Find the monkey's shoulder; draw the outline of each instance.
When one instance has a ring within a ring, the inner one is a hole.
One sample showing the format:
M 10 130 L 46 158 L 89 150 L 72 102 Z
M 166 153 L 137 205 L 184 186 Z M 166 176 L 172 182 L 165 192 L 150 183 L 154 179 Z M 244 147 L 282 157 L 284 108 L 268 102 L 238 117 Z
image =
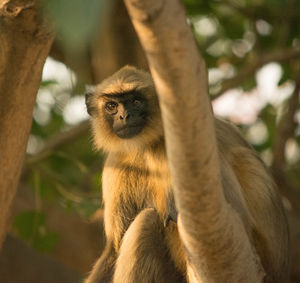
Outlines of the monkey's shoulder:
M 216 135 L 219 148 L 220 149 L 224 151 L 228 150 L 228 148 L 235 146 L 240 146 L 249 150 L 253 151 L 253 150 L 250 144 L 244 139 L 239 130 L 236 126 L 229 122 L 219 118 L 215 118 Z

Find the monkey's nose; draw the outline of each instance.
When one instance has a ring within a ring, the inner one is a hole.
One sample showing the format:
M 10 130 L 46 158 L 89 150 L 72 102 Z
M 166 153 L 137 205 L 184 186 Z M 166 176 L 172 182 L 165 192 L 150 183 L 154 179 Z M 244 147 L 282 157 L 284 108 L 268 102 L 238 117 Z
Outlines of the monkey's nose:
M 125 120 L 123 119 L 128 120 L 126 119 L 130 118 L 130 114 L 126 113 L 123 113 L 119 116 L 120 120 Z

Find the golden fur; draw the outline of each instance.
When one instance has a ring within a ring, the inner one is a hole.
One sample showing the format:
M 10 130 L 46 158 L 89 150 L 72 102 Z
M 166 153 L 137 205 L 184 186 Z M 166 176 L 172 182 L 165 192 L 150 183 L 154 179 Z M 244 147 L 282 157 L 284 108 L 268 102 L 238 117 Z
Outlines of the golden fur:
M 148 73 L 126 66 L 99 85 L 96 89 L 89 106 L 97 110 L 97 114 L 93 115 L 92 123 L 94 142 L 97 148 L 104 150 L 107 154 L 103 175 L 103 198 L 105 209 L 105 230 L 108 243 L 106 250 L 98 261 L 86 283 L 107 282 L 135 282 L 131 274 L 136 274 L 136 281 L 142 273 L 146 282 L 193 282 L 191 269 L 187 264 L 184 251 L 177 230 L 176 224 L 172 222 L 167 227 L 163 227 L 163 221 L 168 213 L 167 200 L 172 192 L 172 185 L 165 150 L 161 117 L 154 86 L 151 77 Z M 288 275 L 289 255 L 288 230 L 282 204 L 272 179 L 265 165 L 238 132 L 236 128 L 228 123 L 216 118 L 215 123 L 221 166 L 222 182 L 226 199 L 242 220 L 249 237 L 266 273 L 265 282 L 285 283 Z M 150 118 L 147 125 L 138 136 L 130 139 L 121 139 L 114 135 L 103 119 L 103 114 L 101 110 L 105 101 L 103 94 L 123 93 L 132 90 L 140 90 L 150 104 Z M 173 264 L 167 263 L 163 267 L 161 262 L 153 257 L 152 267 L 148 274 L 144 274 L 147 259 L 146 250 L 150 258 L 151 250 L 156 250 L 158 245 L 162 252 L 161 256 L 165 257 L 164 253 L 166 246 Z M 168 274 L 173 267 L 173 272 L 179 272 L 183 277 L 179 277 L 174 281 L 151 281 L 164 271 Z M 156 237 L 161 238 L 165 239 L 151 247 L 142 245 L 153 242 Z M 132 271 L 126 279 L 126 272 L 119 262 L 127 262 L 128 270 Z M 147 208 L 152 208 L 157 212 L 157 216 L 153 216 L 154 211 L 145 213 Z M 130 245 L 131 251 L 122 245 L 123 241 Z M 152 223 L 149 219 L 149 214 L 157 220 Z M 135 258 L 132 252 L 137 249 Z M 139 254 L 137 247 L 141 247 Z

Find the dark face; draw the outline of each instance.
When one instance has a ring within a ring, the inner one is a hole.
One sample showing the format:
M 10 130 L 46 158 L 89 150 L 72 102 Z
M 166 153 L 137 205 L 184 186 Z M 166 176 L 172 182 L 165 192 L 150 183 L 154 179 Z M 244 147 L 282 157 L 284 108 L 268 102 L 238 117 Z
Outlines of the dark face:
M 140 133 L 146 124 L 147 112 L 147 105 L 146 101 L 140 93 L 134 92 L 124 94 L 104 95 L 103 98 L 105 99 L 104 108 L 103 110 L 105 115 L 105 118 L 111 127 L 113 131 L 119 138 L 126 139 L 132 138 Z

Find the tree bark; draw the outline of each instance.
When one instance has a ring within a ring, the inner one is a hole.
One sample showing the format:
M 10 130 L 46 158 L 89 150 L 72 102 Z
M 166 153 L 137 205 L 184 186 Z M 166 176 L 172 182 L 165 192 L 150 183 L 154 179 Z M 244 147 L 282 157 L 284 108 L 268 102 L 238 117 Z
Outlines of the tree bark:
M 199 282 L 219 282 L 216 278 L 216 274 L 225 282 L 237 282 L 236 278 L 243 278 L 245 282 L 261 282 L 258 266 L 246 233 L 238 215 L 234 213 L 225 201 L 221 183 L 220 170 L 214 125 L 214 120 L 208 95 L 208 88 L 207 73 L 204 61 L 198 51 L 191 32 L 189 28 L 183 6 L 178 0 L 159 0 L 155 1 L 139 0 L 124 0 L 135 28 L 145 51 L 159 98 L 164 126 L 167 152 L 173 185 L 176 204 L 179 214 L 179 231 L 191 265 Z M 232 271 L 227 274 L 225 267 Z M 245 268 L 240 269 L 242 261 Z M 233 257 L 233 250 L 236 256 Z
M 32 114 L 37 92 L 40 84 L 43 65 L 50 49 L 53 37 L 51 33 L 45 28 L 45 24 L 39 14 L 39 6 L 37 1 L 2 0 L 0 3 L 0 19 L 1 23 L 0 32 L 0 115 L 0 183 L 0 205 L 1 209 L 0 220 L 0 248 L 2 244 L 7 230 L 7 219 L 9 215 L 10 206 L 16 191 L 23 163 L 28 138 L 30 131 L 32 120 Z

